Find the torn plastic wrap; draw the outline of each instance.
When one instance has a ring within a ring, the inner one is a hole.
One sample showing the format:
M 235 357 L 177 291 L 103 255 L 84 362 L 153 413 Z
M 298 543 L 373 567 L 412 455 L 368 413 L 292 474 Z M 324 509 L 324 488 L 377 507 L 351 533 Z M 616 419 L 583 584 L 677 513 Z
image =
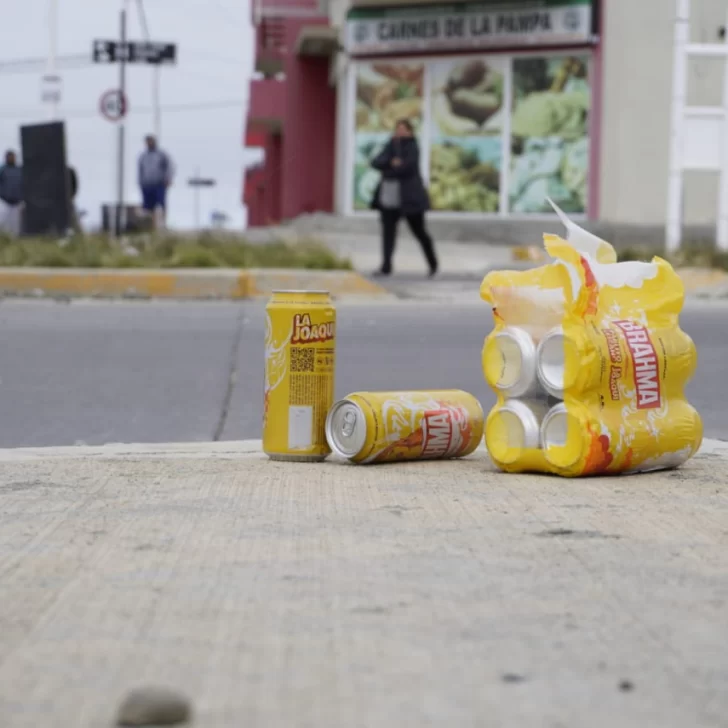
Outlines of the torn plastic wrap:
M 545 247 L 553 262 L 529 271 L 498 271 L 488 274 L 481 285 L 481 297 L 492 306 L 495 326 L 483 347 L 483 374 L 499 399 L 486 420 L 486 445 L 495 464 L 509 472 L 535 471 L 573 477 L 603 473 L 638 472 L 678 466 L 698 452 L 702 439 L 702 422 L 697 412 L 686 400 L 683 389 L 697 367 L 697 355 L 692 339 L 679 328 L 679 317 L 684 301 L 684 285 L 669 263 L 657 257 L 650 262 L 618 262 L 613 246 L 575 225 L 554 205 L 567 229 L 567 240 L 555 235 L 544 235 Z

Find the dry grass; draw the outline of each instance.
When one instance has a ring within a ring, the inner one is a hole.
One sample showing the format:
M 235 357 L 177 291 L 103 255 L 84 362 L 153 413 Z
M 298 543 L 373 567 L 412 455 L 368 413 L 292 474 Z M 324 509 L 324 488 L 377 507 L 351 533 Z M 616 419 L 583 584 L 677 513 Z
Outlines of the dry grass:
M 653 257 L 658 256 L 668 260 L 675 268 L 688 267 L 695 267 L 717 269 L 728 271 L 728 253 L 716 250 L 710 243 L 695 242 L 684 245 L 680 250 L 673 254 L 666 254 L 663 249 L 653 248 L 625 248 L 617 251 L 618 261 L 650 261 Z
M 294 242 L 275 241 L 262 244 L 252 244 L 241 238 L 203 234 L 195 237 L 169 235 L 161 236 L 143 235 L 127 237 L 119 241 L 104 235 L 77 237 L 59 240 L 49 239 L 12 239 L 0 237 L 0 266 L 7 267 L 111 268 L 294 268 L 327 270 L 352 268 L 350 262 L 335 255 L 318 240 L 304 239 Z

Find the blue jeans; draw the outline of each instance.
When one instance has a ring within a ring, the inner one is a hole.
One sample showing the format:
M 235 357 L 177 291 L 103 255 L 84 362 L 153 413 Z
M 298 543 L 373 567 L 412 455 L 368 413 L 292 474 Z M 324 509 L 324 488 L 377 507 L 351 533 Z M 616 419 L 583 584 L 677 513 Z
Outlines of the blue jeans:
M 153 212 L 157 207 L 161 207 L 164 211 L 166 208 L 166 185 L 162 184 L 146 186 L 141 186 L 143 206 L 146 211 Z

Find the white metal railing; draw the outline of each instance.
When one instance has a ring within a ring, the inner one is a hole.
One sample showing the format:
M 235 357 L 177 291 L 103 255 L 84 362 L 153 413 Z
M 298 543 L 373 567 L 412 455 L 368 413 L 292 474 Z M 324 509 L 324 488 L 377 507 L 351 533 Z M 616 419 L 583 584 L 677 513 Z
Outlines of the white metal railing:
M 673 53 L 674 57 L 671 120 L 666 247 L 668 251 L 679 250 L 682 240 L 683 204 L 683 172 L 689 169 L 717 171 L 719 175 L 718 217 L 716 243 L 719 250 L 728 251 L 728 16 L 727 12 L 725 42 L 720 44 L 704 44 L 690 43 L 690 0 L 677 0 Z M 722 107 L 687 106 L 688 61 L 690 57 L 725 58 Z

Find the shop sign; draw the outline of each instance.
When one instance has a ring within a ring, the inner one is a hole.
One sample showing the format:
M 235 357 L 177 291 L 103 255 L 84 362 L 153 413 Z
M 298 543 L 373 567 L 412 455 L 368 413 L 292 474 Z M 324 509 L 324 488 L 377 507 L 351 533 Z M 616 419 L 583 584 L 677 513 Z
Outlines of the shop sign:
M 503 47 L 563 45 L 590 42 L 594 33 L 592 0 L 543 0 L 530 3 L 487 3 L 446 6 L 426 6 L 393 8 L 355 8 L 348 13 L 346 25 L 346 49 L 353 55 L 481 49 Z

